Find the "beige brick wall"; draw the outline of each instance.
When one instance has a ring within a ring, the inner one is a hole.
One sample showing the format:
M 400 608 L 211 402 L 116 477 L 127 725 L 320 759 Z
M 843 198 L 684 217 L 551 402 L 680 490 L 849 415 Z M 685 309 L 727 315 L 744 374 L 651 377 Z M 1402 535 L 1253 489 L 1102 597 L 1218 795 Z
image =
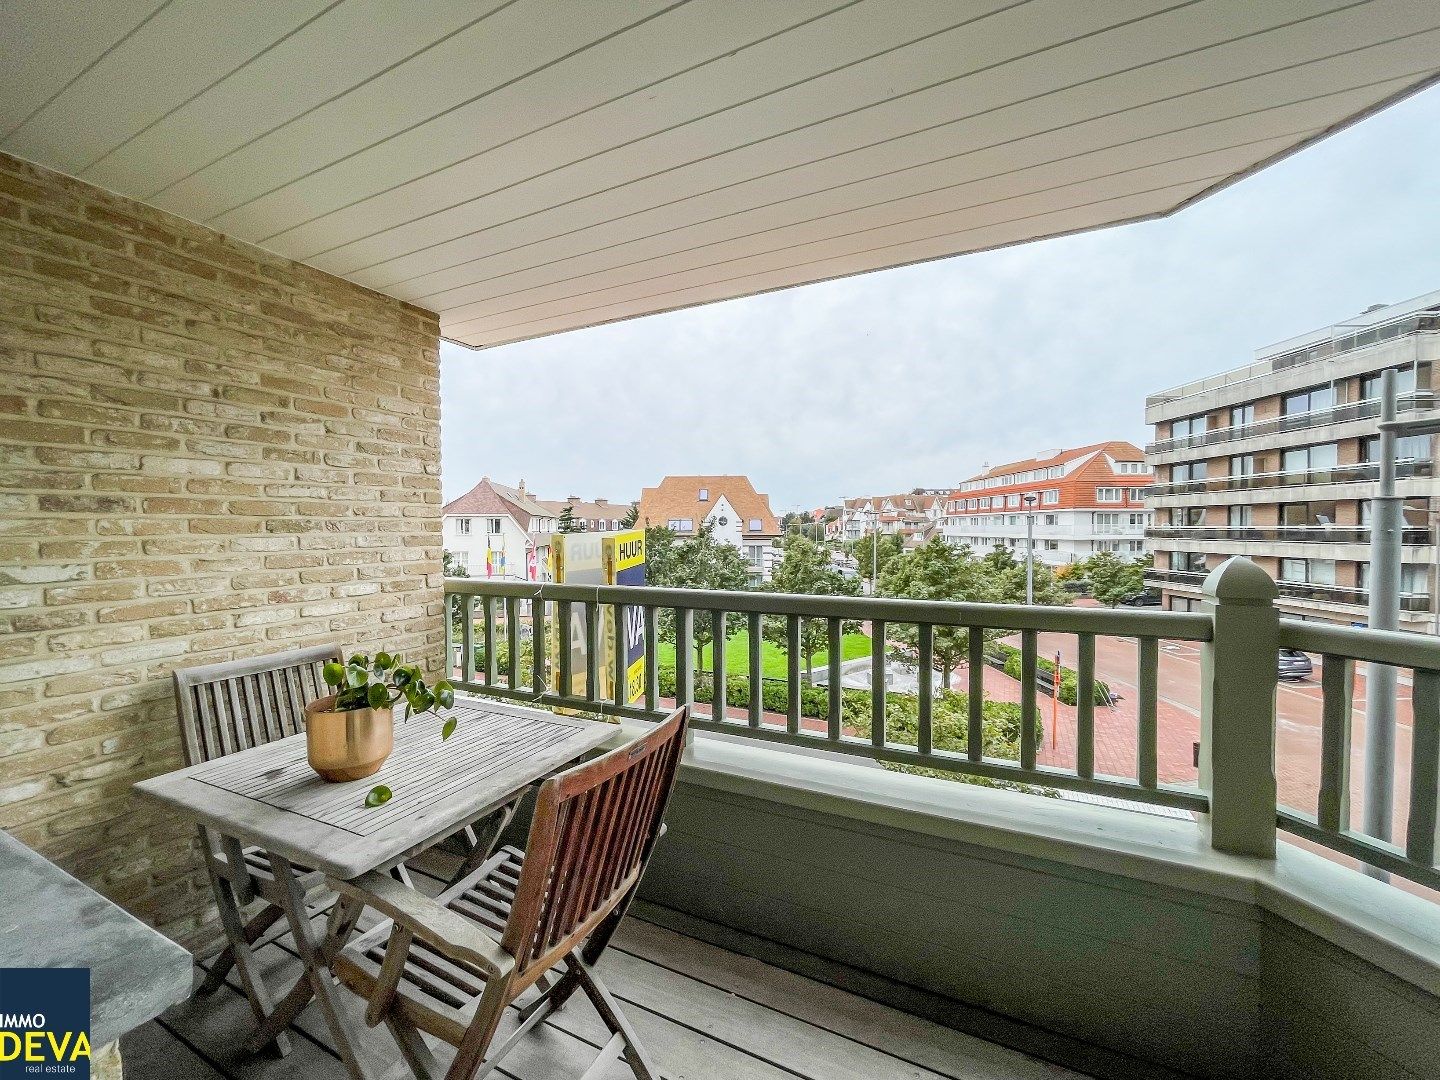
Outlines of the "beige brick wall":
M 179 753 L 169 674 L 173 668 L 334 640 L 403 652 L 418 663 L 439 664 L 442 636 L 437 319 L 425 312 L 76 181 L 0 154 L 0 824 L 142 917 L 184 940 L 207 922 L 208 891 L 191 849 L 191 830 L 129 794 L 133 781 L 177 766 Z

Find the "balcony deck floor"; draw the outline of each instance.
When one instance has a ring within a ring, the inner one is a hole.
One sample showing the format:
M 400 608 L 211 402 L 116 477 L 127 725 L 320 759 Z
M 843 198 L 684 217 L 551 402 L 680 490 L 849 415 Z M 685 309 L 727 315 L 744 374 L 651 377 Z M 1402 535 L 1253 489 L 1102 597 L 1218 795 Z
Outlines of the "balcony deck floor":
M 1080 1080 L 1082 1075 L 631 917 L 600 965 L 667 1080 L 943 1080 Z M 211 1080 L 285 1080 L 343 1074 L 322 1016 L 314 1004 L 301 1016 L 288 1057 L 245 1054 L 242 1045 L 254 1022 L 232 972 L 231 981 L 214 996 L 185 1003 L 122 1040 L 126 1074 L 132 1077 L 162 1076 Z M 605 1031 L 589 1002 L 579 995 L 513 1050 L 497 1074 L 517 1080 L 553 1080 L 581 1076 L 605 1040 Z M 359 998 L 343 994 L 364 1044 L 358 1050 L 374 1077 L 407 1075 L 384 1028 L 364 1029 Z M 287 934 L 264 945 L 259 953 L 275 989 L 289 984 L 300 968 Z M 438 891 L 440 879 L 410 864 L 417 888 Z M 616 1062 L 602 1075 L 606 1080 L 633 1077 L 624 1063 Z M 420 863 L 436 873 L 444 869 L 434 858 Z M 438 1047 L 436 1057 L 448 1062 L 449 1048 Z

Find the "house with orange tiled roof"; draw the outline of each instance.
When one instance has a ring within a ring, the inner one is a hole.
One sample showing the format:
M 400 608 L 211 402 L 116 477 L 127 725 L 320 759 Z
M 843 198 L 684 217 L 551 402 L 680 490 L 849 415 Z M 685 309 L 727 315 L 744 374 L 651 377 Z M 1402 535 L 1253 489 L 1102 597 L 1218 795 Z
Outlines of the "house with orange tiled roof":
M 1027 515 L 1034 514 L 1035 558 L 1055 566 L 1080 560 L 1100 551 L 1110 551 L 1132 559 L 1141 557 L 1152 512 L 1145 508 L 1145 491 L 1155 479 L 1141 449 L 1125 441 L 1109 441 L 1072 449 L 1052 450 L 1030 458 L 988 468 L 963 482 L 945 501 L 940 531 L 952 543 L 967 545 L 981 554 L 999 545 L 1024 556 L 1027 540 Z
M 781 533 L 779 522 L 772 510 L 767 495 L 757 492 L 749 477 L 734 475 L 666 476 L 658 486 L 643 488 L 639 505 L 638 524 L 643 527 L 667 527 L 681 537 L 695 536 L 707 523 L 712 529 L 714 536 L 737 547 L 750 565 L 752 583 L 768 582 L 778 552 L 774 545 Z
M 545 580 L 548 573 L 550 541 L 557 529 L 557 515 L 527 492 L 523 478 L 515 488 L 499 483 L 485 476 L 477 485 L 442 508 L 442 545 L 472 577 L 530 580 Z
M 839 532 L 840 538 L 851 542 L 873 532 L 900 536 L 907 547 L 913 547 L 927 538 L 940 520 L 948 490 L 917 488 L 904 493 L 843 499 Z

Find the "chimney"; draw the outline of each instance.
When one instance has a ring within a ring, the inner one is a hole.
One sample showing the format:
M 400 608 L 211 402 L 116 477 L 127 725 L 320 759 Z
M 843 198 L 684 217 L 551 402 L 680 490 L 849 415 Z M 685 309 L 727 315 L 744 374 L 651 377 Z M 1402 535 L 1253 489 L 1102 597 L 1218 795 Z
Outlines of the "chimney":
M 608 505 L 608 501 L 603 498 L 597 498 L 595 501 L 596 505 L 605 506 L 603 505 Z
M 520 478 L 518 485 L 518 490 L 519 494 L 524 495 L 526 494 L 526 488 L 524 478 Z

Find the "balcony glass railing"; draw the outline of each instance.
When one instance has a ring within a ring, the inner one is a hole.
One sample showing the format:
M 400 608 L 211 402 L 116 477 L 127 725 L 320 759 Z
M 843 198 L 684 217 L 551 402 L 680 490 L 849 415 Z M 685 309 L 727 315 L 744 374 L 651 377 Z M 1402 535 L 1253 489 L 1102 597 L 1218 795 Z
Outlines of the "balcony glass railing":
M 1301 414 L 1277 417 L 1247 424 L 1214 429 L 1201 433 L 1158 441 L 1147 445 L 1146 454 L 1156 454 L 1178 449 L 1205 446 L 1377 417 L 1381 411 L 1379 399 L 1368 399 Z M 1398 396 L 1397 411 L 1410 412 L 1434 407 L 1434 394 L 1430 391 L 1418 391 Z
M 1368 589 L 1313 582 L 1300 582 L 1280 580 L 1277 584 L 1280 596 L 1362 608 L 1369 606 Z M 1152 569 L 1145 572 L 1145 581 L 1150 584 L 1174 584 L 1197 588 L 1203 585 L 1208 573 L 1204 571 L 1193 571 Z M 1403 592 L 1400 597 L 1400 610 L 1410 612 L 1426 612 L 1430 610 L 1430 597 L 1425 593 Z
M 1231 387 L 1263 378 L 1275 372 L 1309 365 L 1347 352 L 1365 348 L 1411 334 L 1440 331 L 1440 312 L 1433 310 L 1399 316 L 1383 324 L 1376 324 L 1361 330 L 1348 326 L 1336 326 L 1329 339 L 1283 353 L 1268 356 L 1249 365 L 1165 390 L 1146 397 L 1147 408 L 1190 397 L 1221 387 Z
M 1147 490 L 1147 497 L 1166 496 L 1215 492 L 1370 482 L 1378 480 L 1378 463 L 1358 463 L 1315 470 L 1271 472 L 1209 478 L 1154 485 Z M 1396 463 L 1396 479 L 1429 477 L 1434 475 L 1434 465 L 1431 459 L 1412 459 Z
M 447 579 L 446 609 L 460 608 L 460 619 L 446 619 L 457 685 L 470 693 L 646 720 L 662 717 L 676 704 L 689 707 L 694 729 L 932 770 L 1103 795 L 1210 814 L 1209 841 L 1219 850 L 1254 856 L 1272 848 L 1277 827 L 1432 888 L 1440 888 L 1436 858 L 1437 806 L 1440 796 L 1440 640 L 1428 636 L 1297 623 L 1257 615 L 1256 604 L 1274 596 L 1274 583 L 1232 559 L 1230 583 L 1216 590 L 1220 614 L 999 605 L 614 586 L 585 586 Z M 1353 673 L 1356 662 L 1392 664 L 1408 671 L 1413 688 L 1413 742 L 1417 749 L 1409 780 L 1410 824 L 1402 847 L 1355 831 L 1347 813 Z M 1323 747 L 1318 814 L 1255 801 L 1254 792 L 1274 783 L 1276 664 L 1250 663 L 1257 649 L 1276 653 L 1283 645 L 1323 656 Z M 1158 782 L 1160 642 L 1193 641 L 1209 659 L 1184 670 L 1206 681 L 1199 731 L 1217 744 L 1232 739 L 1254 752 L 1218 754 L 1202 743 L 1201 754 L 1211 765 L 1204 789 Z M 1135 639 L 1133 776 L 1101 775 L 1096 767 L 1097 643 L 1102 637 Z M 1039 641 L 1041 632 L 1075 637 L 1074 751 L 1064 765 L 1040 763 Z M 987 636 L 1019 636 L 1018 743 L 998 757 L 986 737 L 985 684 Z M 942 703 L 943 689 L 921 677 L 912 696 L 890 691 L 887 658 L 901 648 L 921 672 L 956 670 L 966 694 Z M 867 690 L 842 686 L 841 645 L 846 622 L 868 624 L 872 646 Z M 762 676 L 762 628 L 768 624 L 784 629 L 786 674 L 778 688 Z M 828 649 L 825 687 L 802 683 L 801 643 L 815 625 Z M 733 622 L 749 631 L 748 674 L 726 677 L 726 628 Z M 643 675 L 637 675 L 617 627 L 635 626 L 630 613 L 642 613 Z M 578 656 L 554 646 L 555 628 L 580 626 L 588 648 Z M 662 617 L 675 658 L 662 695 L 657 645 Z M 1207 574 L 1192 571 L 1152 571 L 1149 578 L 1203 585 Z M 704 628 L 710 672 L 696 671 L 697 628 Z M 903 708 L 888 709 L 888 699 L 904 696 Z
M 1368 544 L 1370 540 L 1370 528 L 1362 526 L 1275 526 L 1271 527 L 1194 525 L 1190 526 L 1162 525 L 1146 529 L 1146 537 L 1154 539 L 1177 539 L 1195 541 L 1225 540 L 1243 542 L 1354 543 Z M 1404 528 L 1401 535 L 1402 544 L 1408 546 L 1426 546 L 1432 542 L 1432 532 L 1426 528 Z

